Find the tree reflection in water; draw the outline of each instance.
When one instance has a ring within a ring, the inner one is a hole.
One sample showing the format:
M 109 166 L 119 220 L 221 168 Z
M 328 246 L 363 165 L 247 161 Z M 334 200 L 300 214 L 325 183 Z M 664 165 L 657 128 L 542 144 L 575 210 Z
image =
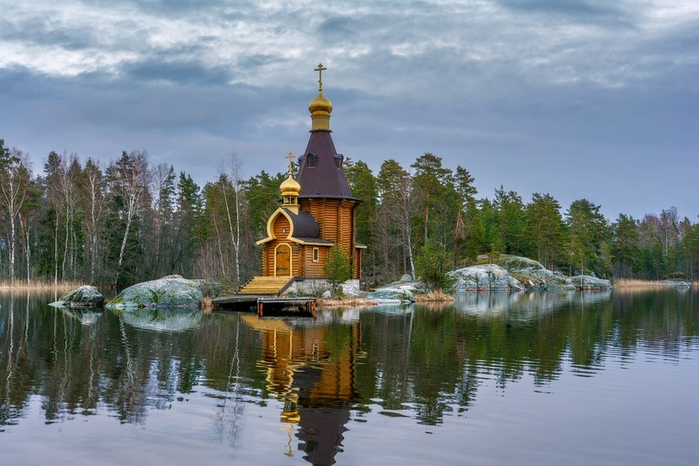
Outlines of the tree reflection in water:
M 673 362 L 680 360 L 682 351 L 697 351 L 699 320 L 696 291 L 634 294 L 598 293 L 461 294 L 453 305 L 443 308 L 414 307 L 319 312 L 319 319 L 271 319 L 242 314 L 164 314 L 122 317 L 108 311 L 98 315 L 61 311 L 46 306 L 52 296 L 0 293 L 0 429 L 7 430 L 25 419 L 31 399 L 39 400 L 46 423 L 65 422 L 87 415 L 113 416 L 122 423 L 145 424 L 150 411 L 171 408 L 174 416 L 180 401 L 191 395 L 215 400 L 214 426 L 220 441 L 241 449 L 246 405 L 253 403 L 267 409 L 280 403 L 278 417 L 286 455 L 301 449 L 303 457 L 314 464 L 332 464 L 343 447 L 345 433 L 351 420 L 360 421 L 378 406 L 387 416 L 407 416 L 424 425 L 442 424 L 445 416 L 468 416 L 484 383 L 494 382 L 503 391 L 527 375 L 542 392 L 565 372 L 590 378 L 606 368 L 610 360 L 622 365 L 633 365 L 639 351 Z

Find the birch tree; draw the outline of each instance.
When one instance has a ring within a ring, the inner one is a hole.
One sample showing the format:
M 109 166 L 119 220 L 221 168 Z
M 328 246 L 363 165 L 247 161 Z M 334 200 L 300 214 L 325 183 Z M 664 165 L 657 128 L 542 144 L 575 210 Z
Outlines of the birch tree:
M 118 204 L 119 215 L 125 223 L 124 231 L 118 255 L 117 267 L 114 280 L 115 285 L 119 284 L 120 275 L 123 271 L 122 268 L 127 250 L 127 244 L 132 227 L 140 209 L 142 209 L 148 194 L 148 165 L 146 152 L 133 151 L 129 153 L 124 151 L 120 159 L 108 169 L 108 176 L 112 192 Z
M 415 278 L 414 241 L 413 221 L 419 209 L 418 197 L 413 181 L 408 172 L 401 167 L 395 160 L 388 160 L 382 164 L 378 177 L 379 183 L 379 192 L 382 203 L 381 207 L 383 244 L 385 258 L 388 266 L 390 261 L 388 252 L 392 248 L 392 244 L 402 245 L 404 265 L 404 271 L 409 270 L 411 275 Z M 392 231 L 394 225 L 398 230 L 397 234 L 393 236 Z M 403 239 L 397 242 L 396 239 Z
M 0 139 L 0 206 L 5 210 L 9 223 L 8 258 L 10 282 L 13 286 L 15 281 L 17 253 L 17 220 L 22 209 L 30 194 L 31 175 L 28 169 L 25 155 L 15 147 L 9 150 L 4 147 L 4 141 Z
M 154 189 L 157 194 L 154 208 L 153 241 L 154 264 L 153 269 L 158 276 L 167 272 L 167 257 L 171 253 L 173 241 L 173 222 L 175 198 L 176 187 L 175 182 L 176 177 L 173 166 L 162 163 L 155 167 L 153 174 Z
M 100 226 L 102 223 L 106 201 L 105 190 L 105 181 L 102 171 L 96 162 L 89 158 L 85 165 L 82 178 L 82 198 L 87 214 L 87 220 L 86 225 L 88 237 L 88 242 L 89 260 L 90 264 L 89 269 L 90 282 L 95 284 L 98 274 L 98 265 L 100 234 Z
M 232 190 L 235 222 L 233 220 L 226 190 L 226 184 L 224 179 L 220 176 L 223 197 L 225 205 L 230 236 L 234 254 L 235 273 L 234 278 L 236 285 L 240 283 L 240 264 L 241 242 L 241 227 L 240 223 L 241 213 L 241 201 L 243 182 L 243 165 L 242 160 L 238 155 L 236 151 L 233 151 L 230 162 L 230 186 Z

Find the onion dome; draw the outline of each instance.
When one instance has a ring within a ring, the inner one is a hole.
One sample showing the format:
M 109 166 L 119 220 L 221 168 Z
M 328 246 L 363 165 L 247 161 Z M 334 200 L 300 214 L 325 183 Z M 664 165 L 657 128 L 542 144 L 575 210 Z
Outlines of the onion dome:
M 289 176 L 286 180 L 281 183 L 280 188 L 281 194 L 283 197 L 287 196 L 291 196 L 298 197 L 301 189 L 301 185 L 289 174 Z
M 332 102 L 327 98 L 323 94 L 320 90 L 318 96 L 312 100 L 309 104 L 309 110 L 312 115 L 329 115 L 332 111 Z

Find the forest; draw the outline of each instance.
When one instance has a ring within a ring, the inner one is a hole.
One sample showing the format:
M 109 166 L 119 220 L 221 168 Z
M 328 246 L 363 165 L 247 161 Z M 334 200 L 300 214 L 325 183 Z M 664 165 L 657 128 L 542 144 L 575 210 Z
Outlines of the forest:
M 152 165 L 146 151 L 125 151 L 109 164 L 72 154 L 48 153 L 41 171 L 34 172 L 24 152 L 0 139 L 0 283 L 19 285 L 46 283 L 79 282 L 120 288 L 145 280 L 172 274 L 217 280 L 234 289 L 261 270 L 261 253 L 255 241 L 265 235 L 267 219 L 280 203 L 279 185 L 288 174 L 263 172 L 245 178 L 242 158 L 234 152 L 211 181 L 199 187 L 188 174 L 166 164 Z M 615 219 L 606 219 L 595 202 L 581 198 L 564 207 L 549 193 L 535 193 L 527 202 L 516 192 L 497 187 L 491 197 L 479 196 L 468 168 L 445 168 L 440 157 L 426 152 L 405 168 L 393 159 L 384 160 L 376 174 L 365 161 L 346 160 L 345 172 L 355 197 L 364 200 L 357 212 L 357 239 L 368 246 L 363 262 L 363 280 L 366 287 L 389 282 L 405 274 L 413 274 L 421 258 L 437 250 L 452 268 L 473 264 L 480 255 L 511 254 L 536 259 L 546 267 L 569 275 L 585 273 L 607 278 L 636 278 L 654 280 L 669 278 L 695 279 L 699 273 L 699 224 L 679 215 L 674 207 L 636 219 L 622 213 Z

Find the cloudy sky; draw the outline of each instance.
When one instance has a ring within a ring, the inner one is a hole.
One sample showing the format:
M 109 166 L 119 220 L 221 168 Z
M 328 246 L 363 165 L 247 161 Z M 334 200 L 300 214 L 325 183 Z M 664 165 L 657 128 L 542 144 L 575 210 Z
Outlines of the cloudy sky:
M 441 157 L 447 167 L 465 166 L 475 177 L 480 196 L 492 197 L 496 186 L 516 191 L 528 202 L 533 192 L 552 194 L 566 208 L 571 201 L 584 197 L 599 205 L 611 220 L 623 211 L 637 217 L 673 206 L 695 222 L 699 213 L 699 3 L 695 0 L 423 0 L 281 1 L 153 0 L 0 0 L 0 139 L 31 154 L 35 171 L 41 171 L 48 151 L 77 153 L 83 161 L 91 156 L 106 164 L 126 150 L 147 150 L 153 164 L 165 162 L 191 174 L 200 183 L 215 179 L 218 168 L 235 150 L 242 159 L 246 175 L 283 171 L 287 152 L 303 153 L 311 125 L 307 105 L 317 92 L 317 63 L 325 64 L 324 92 L 335 104 L 331 124 L 337 151 L 355 160 L 364 160 L 377 172 L 382 161 L 392 157 L 407 167 L 420 155 L 429 151 Z

